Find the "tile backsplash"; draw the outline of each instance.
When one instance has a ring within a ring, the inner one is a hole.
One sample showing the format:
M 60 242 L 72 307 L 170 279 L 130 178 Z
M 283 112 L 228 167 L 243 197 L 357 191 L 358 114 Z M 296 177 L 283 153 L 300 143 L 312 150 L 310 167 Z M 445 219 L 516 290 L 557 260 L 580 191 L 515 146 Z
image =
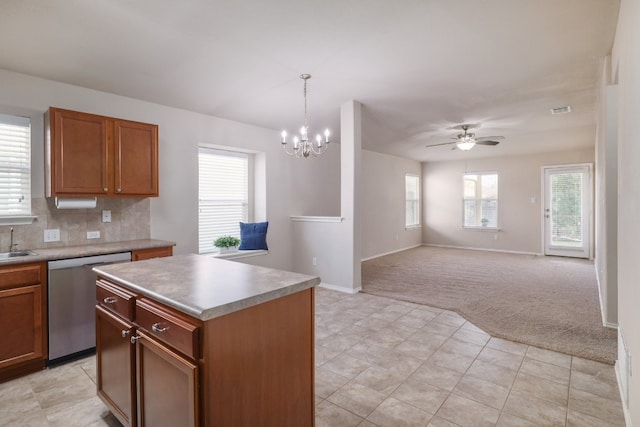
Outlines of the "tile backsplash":
M 18 243 L 17 250 L 59 247 L 142 239 L 150 239 L 150 198 L 98 198 L 96 208 L 90 209 L 56 209 L 53 198 L 32 198 L 32 213 L 38 217 L 31 225 L 14 225 L 14 243 Z M 0 252 L 8 251 L 10 242 L 10 226 L 0 226 Z M 60 241 L 44 243 L 44 229 L 60 229 Z M 111 210 L 111 223 L 102 223 L 102 210 Z M 100 239 L 87 239 L 87 231 L 100 231 Z

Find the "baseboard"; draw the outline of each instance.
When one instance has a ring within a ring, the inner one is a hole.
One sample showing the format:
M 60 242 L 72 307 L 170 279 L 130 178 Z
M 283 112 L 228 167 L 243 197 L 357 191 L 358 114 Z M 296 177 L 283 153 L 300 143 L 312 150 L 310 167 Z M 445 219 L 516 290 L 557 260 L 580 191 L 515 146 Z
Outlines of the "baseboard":
M 419 245 L 415 245 L 403 248 L 388 252 L 361 259 L 362 262 L 389 255 L 400 252 L 418 247 L 424 245 L 422 244 L 417 244 Z
M 355 289 L 348 289 L 344 287 L 339 286 L 321 282 L 318 286 L 326 289 L 338 291 L 349 294 L 355 294 L 361 291 L 363 287 L 359 287 Z
M 594 261 L 595 274 L 596 276 L 597 285 L 599 300 L 601 317 L 603 326 L 614 329 L 618 329 L 618 324 L 616 323 L 607 322 L 605 316 L 603 300 L 602 296 L 600 278 L 598 272 L 598 267 Z
M 461 249 L 482 251 L 517 254 L 539 256 L 543 256 L 543 253 L 531 252 L 505 250 L 485 248 L 467 247 L 462 246 L 448 245 L 432 244 L 424 243 L 423 246 L 439 247 L 444 248 Z

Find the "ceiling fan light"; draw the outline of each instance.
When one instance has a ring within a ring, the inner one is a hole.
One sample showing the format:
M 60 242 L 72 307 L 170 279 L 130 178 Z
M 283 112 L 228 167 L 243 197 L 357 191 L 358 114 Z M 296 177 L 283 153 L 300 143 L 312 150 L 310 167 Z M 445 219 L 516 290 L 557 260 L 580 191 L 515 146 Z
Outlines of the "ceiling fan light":
M 460 142 L 456 144 L 457 148 L 463 151 L 467 151 L 471 149 L 475 146 L 475 140 L 471 140 L 473 141 Z

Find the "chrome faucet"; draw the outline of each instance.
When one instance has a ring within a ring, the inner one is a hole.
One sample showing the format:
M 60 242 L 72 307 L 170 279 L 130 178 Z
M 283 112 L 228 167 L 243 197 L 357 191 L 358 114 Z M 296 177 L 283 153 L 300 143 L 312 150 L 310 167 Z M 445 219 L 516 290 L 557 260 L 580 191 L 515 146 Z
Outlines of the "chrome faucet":
M 13 247 L 18 245 L 13 243 L 13 237 L 14 229 L 15 228 L 11 227 L 10 232 L 10 243 L 9 252 L 13 252 L 16 249 Z

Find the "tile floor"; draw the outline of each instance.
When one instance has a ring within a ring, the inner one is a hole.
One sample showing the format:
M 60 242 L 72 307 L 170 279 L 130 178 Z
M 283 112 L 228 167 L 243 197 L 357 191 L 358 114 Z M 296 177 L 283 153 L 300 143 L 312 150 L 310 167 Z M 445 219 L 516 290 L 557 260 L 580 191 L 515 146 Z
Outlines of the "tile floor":
M 351 426 L 423 426 L 438 427 L 463 426 L 625 426 L 614 370 L 612 366 L 491 337 L 454 313 L 428 307 L 365 294 L 350 295 L 318 288 L 316 302 L 316 426 L 346 427 Z M 0 426 L 120 426 L 95 395 L 95 358 L 90 357 L 0 384 Z

